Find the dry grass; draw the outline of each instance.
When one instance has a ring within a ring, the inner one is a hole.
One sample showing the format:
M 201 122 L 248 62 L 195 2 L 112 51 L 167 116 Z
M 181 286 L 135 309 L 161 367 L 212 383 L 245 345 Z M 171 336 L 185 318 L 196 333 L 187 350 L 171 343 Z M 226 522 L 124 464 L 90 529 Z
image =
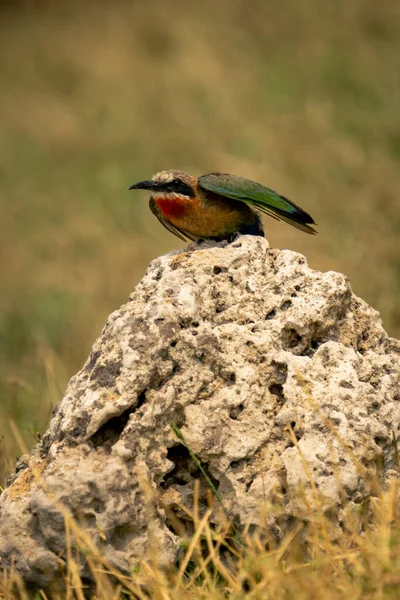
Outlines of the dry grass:
M 18 451 L 8 431 L 8 418 L 15 419 L 27 444 L 35 442 L 28 430 L 43 430 L 68 379 L 82 364 L 108 313 L 124 302 L 151 259 L 181 243 L 161 228 L 147 208 L 146 198 L 126 193 L 127 185 L 162 168 L 179 167 L 198 174 L 217 169 L 253 177 L 285 193 L 312 213 L 319 225 L 320 236 L 310 237 L 269 219 L 265 226 L 272 246 L 289 247 L 306 254 L 312 267 L 346 272 L 356 292 L 381 311 L 388 331 L 400 335 L 399 282 L 400 171 L 398 167 L 400 152 L 399 103 L 400 18 L 398 1 L 339 0 L 331 7 L 317 0 L 251 0 L 185 2 L 181 0 L 134 2 L 36 2 L 0 3 L 0 279 L 3 287 L 0 296 L 0 431 L 12 463 Z
M 245 527 L 238 532 L 224 518 L 223 511 L 219 510 L 219 524 L 214 520 L 218 512 L 210 497 L 208 509 L 202 512 L 197 508 L 198 486 L 194 489 L 194 507 L 181 507 L 187 521 L 192 522 L 192 536 L 181 534 L 181 549 L 177 564 L 164 569 L 159 566 L 164 562 L 158 554 L 157 537 L 152 538 L 152 528 L 149 524 L 149 543 L 146 555 L 129 576 L 119 573 L 110 563 L 85 530 L 55 498 L 56 507 L 64 514 L 66 550 L 60 558 L 60 577 L 57 588 L 27 592 L 22 581 L 16 573 L 1 573 L 0 578 L 0 598 L 7 600 L 44 599 L 91 600 L 117 600 L 125 598 L 164 600 L 220 600 L 224 599 L 239 600 L 243 598 L 254 600 L 375 600 L 398 599 L 400 592 L 400 518 L 398 482 L 394 482 L 384 491 L 375 483 L 375 491 L 368 501 L 354 507 L 341 510 L 340 527 L 330 511 L 324 510 L 324 500 L 313 484 L 309 493 L 299 490 L 296 504 L 303 507 L 303 516 L 292 522 L 292 529 L 280 541 L 268 526 L 271 511 L 287 520 L 281 506 L 263 506 L 260 511 L 259 522 L 266 525 L 256 530 Z M 144 477 L 139 478 L 143 500 L 150 525 L 154 514 L 154 494 Z M 83 563 L 89 569 L 91 582 L 81 576 Z M 175 529 L 182 532 L 189 530 L 175 518 Z

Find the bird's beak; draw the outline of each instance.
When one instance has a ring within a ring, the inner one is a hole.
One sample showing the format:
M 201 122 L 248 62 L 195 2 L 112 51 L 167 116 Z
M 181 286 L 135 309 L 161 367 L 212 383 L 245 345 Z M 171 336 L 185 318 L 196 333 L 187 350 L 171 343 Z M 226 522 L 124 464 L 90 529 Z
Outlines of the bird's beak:
M 128 190 L 140 189 L 143 190 L 155 190 L 159 187 L 158 183 L 152 180 L 146 180 L 136 183 L 128 188 Z

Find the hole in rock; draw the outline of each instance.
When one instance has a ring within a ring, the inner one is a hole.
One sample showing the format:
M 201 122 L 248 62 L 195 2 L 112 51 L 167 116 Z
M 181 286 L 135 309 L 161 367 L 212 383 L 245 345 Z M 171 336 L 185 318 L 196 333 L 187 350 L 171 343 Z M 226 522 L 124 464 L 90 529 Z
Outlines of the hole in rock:
M 340 387 L 347 389 L 353 389 L 354 387 L 352 383 L 347 381 L 342 380 L 339 384 Z
M 283 341 L 282 339 L 284 349 L 288 349 L 293 351 L 298 350 L 301 344 L 303 337 L 293 328 L 288 329 L 284 329 L 282 333 Z
M 94 512 L 99 514 L 104 512 L 105 508 L 105 503 L 102 499 L 98 498 L 93 498 L 91 502 L 90 501 L 90 506 L 94 511 Z
M 185 329 L 189 327 L 190 327 L 192 321 L 191 320 L 189 317 L 184 317 L 180 316 L 178 319 L 179 327 L 180 325 L 181 329 Z
M 269 390 L 271 394 L 275 396 L 281 404 L 284 404 L 286 401 L 283 390 L 283 385 L 281 384 L 274 383 L 269 386 Z
M 290 300 L 286 300 L 281 304 L 280 308 L 282 311 L 286 311 L 292 305 L 292 301 Z
M 232 383 L 235 383 L 236 381 L 236 376 L 235 372 L 231 372 L 228 377 L 228 381 Z
M 209 490 L 209 487 L 201 471 L 191 457 L 187 448 L 183 444 L 179 444 L 172 447 L 167 450 L 167 459 L 171 461 L 174 465 L 173 469 L 164 476 L 164 480 L 160 485 L 164 490 L 174 485 L 183 486 L 191 483 L 195 479 L 200 479 Z M 219 483 L 211 474 L 206 463 L 201 462 L 203 469 L 212 482 L 216 489 L 218 489 Z
M 338 326 L 336 325 L 328 330 L 321 330 L 321 323 L 317 322 L 313 324 L 315 330 L 313 335 L 302 352 L 301 351 L 301 356 L 308 356 L 310 357 L 314 355 L 317 349 L 330 340 L 337 341 L 339 336 Z
M 166 489 L 173 485 L 185 485 L 190 482 L 191 478 L 187 467 L 190 461 L 192 461 L 188 450 L 183 444 L 179 444 L 167 449 L 167 459 L 174 463 L 174 467 L 169 473 L 165 475 L 164 480 L 161 484 L 162 489 Z
M 237 459 L 239 460 L 235 460 L 230 463 L 230 466 L 233 471 L 237 471 L 242 464 L 243 463 L 243 459 Z
M 108 535 L 111 546 L 117 550 L 123 551 L 126 547 L 138 533 L 137 528 L 130 523 L 125 524 L 116 526 Z
M 227 270 L 226 268 L 218 266 L 214 266 L 213 271 L 214 274 L 217 275 Z
M 138 396 L 136 405 L 132 411 L 137 411 L 144 403 L 146 399 L 146 394 L 147 390 L 145 388 Z
M 254 587 L 254 583 L 248 578 L 244 578 L 241 582 L 241 587 L 242 591 L 246 594 L 250 593 L 253 589 Z
M 287 378 L 288 368 L 286 363 L 282 363 L 278 362 L 274 361 L 271 361 L 271 366 L 274 368 L 275 372 L 273 378 L 274 379 L 273 383 L 283 384 L 286 382 Z
M 139 394 L 136 407 L 130 407 L 120 415 L 111 418 L 101 426 L 95 434 L 93 434 L 90 440 L 94 447 L 97 448 L 102 446 L 106 451 L 110 451 L 112 446 L 117 442 L 126 426 L 128 422 L 130 415 L 142 405 L 145 401 L 146 389 Z
M 239 416 L 242 412 L 244 409 L 244 404 L 242 403 L 238 405 L 233 407 L 229 410 L 229 415 L 232 420 L 237 420 Z
M 377 436 L 373 438 L 375 439 L 374 440 L 377 445 L 382 448 L 387 445 L 387 440 L 385 437 Z
M 314 350 L 318 349 L 318 347 L 325 341 L 321 338 L 316 338 L 318 339 L 312 339 L 310 345 L 311 349 Z
M 327 339 L 321 338 L 314 338 L 316 339 L 311 339 L 309 343 L 305 349 L 301 352 L 301 356 L 305 356 L 312 357 L 320 346 L 327 341 Z
M 266 315 L 265 320 L 269 320 L 273 319 L 276 315 L 276 310 L 274 309 L 272 310 Z
M 295 330 L 292 330 L 292 339 L 290 340 L 289 347 L 292 348 L 293 348 L 297 347 L 302 340 L 302 336 L 298 334 Z
M 296 431 L 296 422 L 294 421 L 292 421 L 290 425 L 292 429 L 297 441 L 298 441 L 302 438 L 303 432 L 298 429 Z M 293 443 L 290 444 L 293 446 Z

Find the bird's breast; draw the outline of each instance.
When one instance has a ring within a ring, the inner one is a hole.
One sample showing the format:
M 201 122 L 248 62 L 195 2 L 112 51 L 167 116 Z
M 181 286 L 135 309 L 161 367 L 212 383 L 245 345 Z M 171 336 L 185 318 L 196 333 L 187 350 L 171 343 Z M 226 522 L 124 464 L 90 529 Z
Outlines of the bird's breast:
M 154 196 L 154 200 L 158 207 L 165 216 L 169 219 L 178 219 L 183 217 L 188 214 L 188 213 L 193 206 L 193 202 L 191 199 L 176 195 L 166 196 Z
M 190 198 L 176 194 L 154 194 L 153 199 L 159 210 L 175 227 L 200 237 L 218 237 L 226 233 L 239 231 L 243 223 L 248 223 L 251 225 L 254 220 L 257 221 L 257 216 L 246 206 L 241 206 L 226 199 L 219 199 L 213 202 L 206 202 L 198 195 Z

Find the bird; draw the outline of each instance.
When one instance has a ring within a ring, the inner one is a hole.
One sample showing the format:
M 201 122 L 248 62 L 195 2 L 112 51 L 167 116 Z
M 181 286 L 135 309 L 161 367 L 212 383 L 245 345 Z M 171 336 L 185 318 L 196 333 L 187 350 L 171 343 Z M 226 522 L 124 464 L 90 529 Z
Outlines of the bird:
M 130 186 L 127 190 L 150 190 L 149 208 L 166 229 L 185 242 L 189 240 L 196 241 L 207 239 L 232 241 L 238 234 L 265 237 L 260 213 L 264 213 L 278 220 L 282 220 L 304 232 L 311 234 L 317 233 L 313 227 L 316 223 L 308 213 L 284 196 L 261 184 L 246 178 L 225 173 L 213 172 L 197 178 L 177 169 L 162 171 L 154 175 L 151 180 L 140 181 Z

